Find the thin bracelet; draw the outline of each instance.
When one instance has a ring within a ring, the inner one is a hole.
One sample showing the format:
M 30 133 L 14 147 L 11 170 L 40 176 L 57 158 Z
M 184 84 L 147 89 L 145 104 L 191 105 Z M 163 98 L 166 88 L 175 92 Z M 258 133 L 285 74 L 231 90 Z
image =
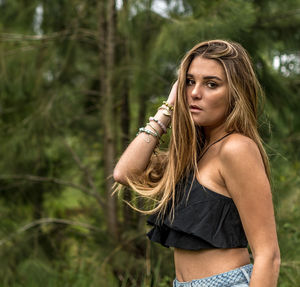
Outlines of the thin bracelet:
M 163 109 L 163 114 L 169 117 L 173 116 L 172 115 L 172 114 L 169 108 L 168 108 L 164 106 L 161 106 L 157 109 L 159 110 Z
M 154 121 L 160 126 L 164 133 L 167 133 L 167 128 L 160 120 L 156 119 L 153 117 L 149 117 L 149 121 Z
M 171 106 L 171 105 L 166 102 L 168 101 L 163 101 L 163 104 L 167 106 L 172 112 L 174 108 L 174 106 Z
M 164 141 L 160 139 L 161 138 L 159 136 L 150 130 L 147 129 L 143 127 L 139 129 L 139 131 L 136 136 L 137 136 L 141 133 L 145 133 L 149 136 L 151 135 L 158 138 L 158 140 L 153 150 L 153 152 L 156 156 L 157 154 L 157 153 L 155 149 L 159 147 L 160 143 L 160 140 L 164 143 Z M 150 143 L 150 138 L 146 139 L 148 140 L 144 139 L 147 143 Z
M 159 134 L 157 130 L 149 123 L 146 124 L 148 125 L 155 130 L 155 131 L 158 135 L 158 137 L 159 141 L 163 142 L 164 144 L 164 142 L 161 137 L 160 135 L 159 137 Z
M 154 127 L 149 123 L 147 123 L 146 126 L 149 125 L 156 133 L 159 137 L 160 139 L 159 132 L 154 128 L 156 127 Z
M 163 104 L 157 109 L 161 109 L 162 108 L 168 110 L 169 112 L 173 112 L 173 108 L 168 105 Z

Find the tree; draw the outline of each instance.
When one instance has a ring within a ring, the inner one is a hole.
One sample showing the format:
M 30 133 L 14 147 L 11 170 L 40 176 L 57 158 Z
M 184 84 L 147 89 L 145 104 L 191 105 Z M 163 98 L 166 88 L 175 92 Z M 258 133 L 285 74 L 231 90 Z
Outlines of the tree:
M 166 97 L 175 78 L 180 57 L 197 42 L 211 38 L 223 38 L 238 41 L 248 50 L 255 63 L 255 68 L 266 94 L 265 110 L 261 118 L 261 131 L 271 157 L 274 192 L 283 262 L 279 286 L 298 286 L 300 281 L 297 271 L 299 267 L 299 212 L 297 208 L 299 197 L 299 54 L 299 0 L 277 1 L 188 1 L 176 0 L 160 2 L 166 5 L 163 12 L 159 11 L 155 0 L 123 0 L 117 8 L 114 0 L 97 1 L 1 0 L 0 5 L 0 99 L 0 130 L 1 140 L 0 157 L 0 205 L 1 227 L 0 232 L 1 280 L 4 286 L 36 285 L 63 286 L 71 284 L 81 286 L 165 286 L 173 279 L 172 266 L 166 258 L 172 258 L 169 251 L 146 242 L 145 218 L 124 206 L 123 199 L 136 201 L 131 191 L 124 192 L 119 198 L 111 197 L 112 173 L 115 162 L 128 143 Z M 278 68 L 274 67 L 274 60 L 279 61 Z

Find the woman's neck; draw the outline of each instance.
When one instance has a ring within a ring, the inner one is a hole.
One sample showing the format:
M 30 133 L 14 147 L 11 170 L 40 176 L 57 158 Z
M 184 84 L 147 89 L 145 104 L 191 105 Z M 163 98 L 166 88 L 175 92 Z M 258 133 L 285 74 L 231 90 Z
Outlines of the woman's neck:
M 225 125 L 223 124 L 217 127 L 212 128 L 206 127 L 204 127 L 204 131 L 206 142 L 207 146 L 208 145 L 217 140 L 226 134 L 225 127 Z

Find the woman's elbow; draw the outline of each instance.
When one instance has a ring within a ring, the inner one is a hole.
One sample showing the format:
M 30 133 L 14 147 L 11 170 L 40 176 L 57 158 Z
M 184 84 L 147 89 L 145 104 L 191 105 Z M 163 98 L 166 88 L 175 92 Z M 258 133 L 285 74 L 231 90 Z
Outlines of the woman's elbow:
M 279 248 L 274 248 L 270 249 L 265 249 L 264 251 L 260 252 L 254 256 L 254 262 L 257 261 L 269 262 L 270 263 L 267 263 L 272 265 L 274 269 L 279 269 L 281 263 L 280 252 Z
M 281 263 L 281 259 L 279 247 L 274 254 L 274 260 L 273 260 L 275 265 L 279 267 L 278 268 L 280 267 Z
M 281 262 L 280 251 L 278 244 L 276 245 L 278 246 L 274 247 L 274 249 L 272 251 L 272 257 L 274 264 L 280 266 Z
M 274 254 L 272 262 L 273 270 L 276 274 L 279 274 L 281 262 L 280 253 L 279 251 Z
M 113 176 L 114 180 L 115 181 L 119 183 L 124 184 L 125 178 L 124 174 L 120 169 L 116 167 L 113 172 Z

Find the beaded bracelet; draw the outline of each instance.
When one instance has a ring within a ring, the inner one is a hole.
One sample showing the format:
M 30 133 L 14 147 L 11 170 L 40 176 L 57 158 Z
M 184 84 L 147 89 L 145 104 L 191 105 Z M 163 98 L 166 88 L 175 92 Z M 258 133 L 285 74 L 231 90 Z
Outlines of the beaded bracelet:
M 146 124 L 148 125 L 159 135 L 158 131 L 149 123 Z M 164 142 L 161 138 L 161 136 L 158 137 L 159 141 L 160 141 L 164 143 Z M 160 143 L 156 144 L 159 145 L 159 144 Z
M 167 129 L 165 125 L 159 120 L 154 118 L 155 117 L 149 117 L 149 121 L 154 121 L 160 126 L 164 133 L 167 133 Z
M 160 138 L 158 133 L 156 132 L 154 132 L 150 130 L 145 128 L 146 127 L 141 127 L 140 129 L 139 127 L 139 132 L 136 134 L 138 135 L 143 132 L 149 135 L 151 135 L 158 138 L 158 139 Z

